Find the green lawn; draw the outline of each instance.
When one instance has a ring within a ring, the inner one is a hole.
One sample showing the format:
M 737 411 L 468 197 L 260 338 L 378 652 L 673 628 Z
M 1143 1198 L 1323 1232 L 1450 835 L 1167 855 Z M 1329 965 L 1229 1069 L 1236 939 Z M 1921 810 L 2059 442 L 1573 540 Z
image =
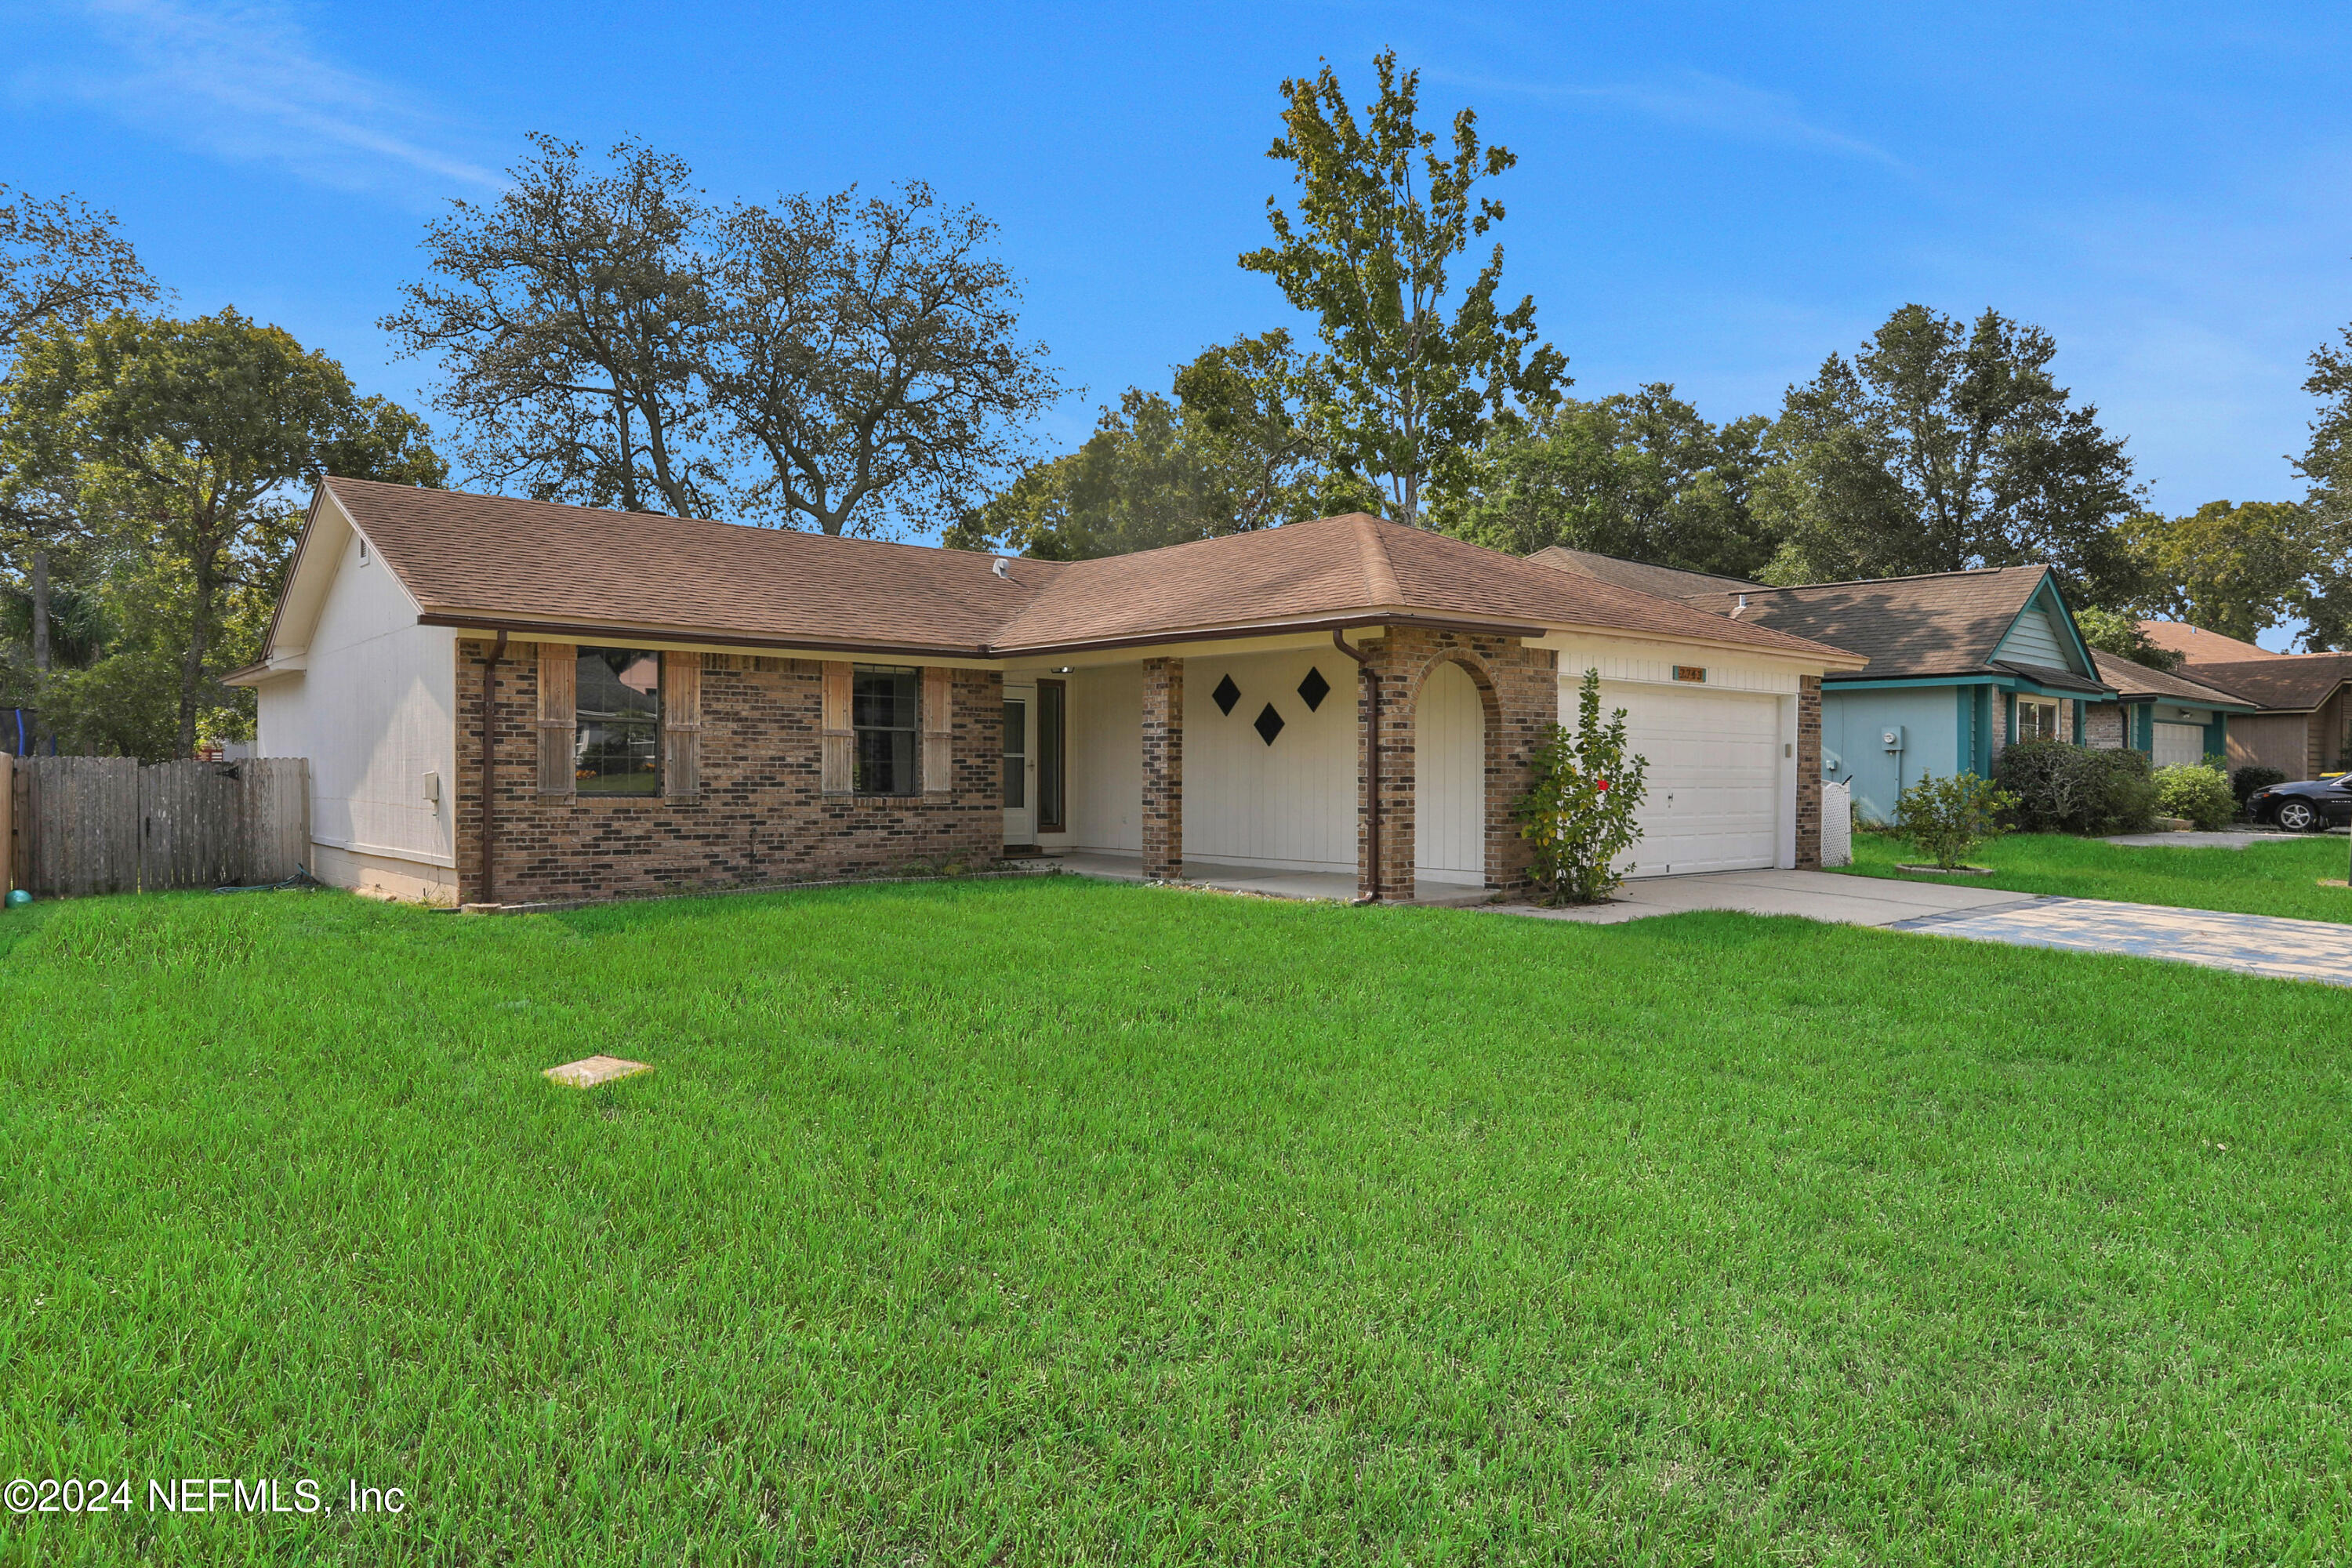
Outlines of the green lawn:
M 2061 835 L 2015 835 L 1981 845 L 1966 858 L 1970 864 L 1995 868 L 1993 877 L 1898 873 L 1896 863 L 1916 863 L 1922 857 L 1908 842 L 1887 835 L 1856 833 L 1851 874 L 2169 906 L 2326 921 L 2352 921 L 2352 890 L 2320 886 L 2322 878 L 2345 881 L 2352 850 L 2345 837 L 2323 836 L 2268 839 L 2240 849 L 2120 846 Z
M 0 1053 L 0 1439 L 9 1477 L 275 1478 L 405 1488 L 406 1514 L 0 1519 L 0 1560 L 336 1563 L 2305 1563 L 2352 1553 L 2352 1000 L 2338 990 L 2192 969 L 1725 914 L 1592 928 L 1464 911 L 1351 910 L 1055 879 L 828 890 L 484 921 L 303 894 L 95 900 L 0 916 L 6 1047 Z M 597 1050 L 643 1057 L 656 1073 L 586 1094 L 547 1085 L 540 1069 Z

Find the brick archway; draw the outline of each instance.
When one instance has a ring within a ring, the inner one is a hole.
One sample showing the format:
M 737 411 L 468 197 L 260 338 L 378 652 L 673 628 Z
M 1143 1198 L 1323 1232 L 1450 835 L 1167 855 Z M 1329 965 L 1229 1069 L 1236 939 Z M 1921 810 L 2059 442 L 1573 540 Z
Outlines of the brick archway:
M 1418 718 L 1421 695 L 1436 667 L 1450 663 L 1465 670 L 1478 692 L 1485 723 L 1483 779 L 1486 887 L 1512 891 L 1527 886 L 1527 848 L 1517 834 L 1512 807 L 1526 787 L 1529 763 L 1545 729 L 1558 715 L 1556 654 L 1525 647 L 1515 638 L 1467 631 L 1392 626 L 1381 640 L 1366 647 L 1381 685 L 1380 875 L 1375 888 L 1364 833 L 1360 829 L 1360 889 L 1390 900 L 1411 900 L 1415 890 Z M 1360 750 L 1359 809 L 1367 800 Z M 1365 718 L 1360 695 L 1360 728 Z

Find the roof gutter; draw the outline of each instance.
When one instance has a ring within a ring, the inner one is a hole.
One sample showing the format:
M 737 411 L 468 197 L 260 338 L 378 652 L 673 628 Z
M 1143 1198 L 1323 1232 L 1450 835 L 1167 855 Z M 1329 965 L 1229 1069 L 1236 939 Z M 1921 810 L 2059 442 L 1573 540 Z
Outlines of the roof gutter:
M 1381 885 L 1381 711 L 1379 675 L 1372 664 L 1370 655 L 1351 646 L 1345 639 L 1343 627 L 1335 626 L 1329 631 L 1336 648 L 1357 663 L 1365 687 L 1369 723 L 1365 765 L 1366 793 L 1365 814 L 1370 889 L 1350 902 L 1360 905 L 1378 900 Z

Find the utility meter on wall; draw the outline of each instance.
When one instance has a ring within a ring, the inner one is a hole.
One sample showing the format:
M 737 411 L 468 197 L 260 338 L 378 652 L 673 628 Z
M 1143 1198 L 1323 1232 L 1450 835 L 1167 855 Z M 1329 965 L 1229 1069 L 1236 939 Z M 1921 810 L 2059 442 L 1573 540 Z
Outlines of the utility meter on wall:
M 1886 752 L 1902 752 L 1905 748 L 1905 731 L 1902 726 L 1887 727 L 1883 733 L 1883 747 Z

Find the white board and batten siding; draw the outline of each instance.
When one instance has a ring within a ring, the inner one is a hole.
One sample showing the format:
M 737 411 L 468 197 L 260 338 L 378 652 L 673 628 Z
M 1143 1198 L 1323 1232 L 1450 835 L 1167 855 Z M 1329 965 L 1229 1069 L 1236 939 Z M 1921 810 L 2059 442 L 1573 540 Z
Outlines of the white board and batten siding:
M 1058 834 L 1039 830 L 1038 841 L 1047 847 L 1137 854 L 1142 847 L 1139 822 L 1141 783 L 1140 727 L 1143 675 L 1139 664 L 1077 669 L 1066 677 L 1065 743 L 1066 830 Z M 1188 679 L 1187 715 L 1195 700 Z
M 1560 637 L 1543 641 L 1559 651 L 1559 721 L 1572 729 L 1577 724 L 1580 683 L 1587 668 L 1600 673 L 1603 718 L 1618 708 L 1626 711 L 1629 749 L 1645 759 L 1645 798 L 1636 818 L 1643 836 L 1618 864 L 1626 876 L 1640 877 L 1794 866 L 1796 771 L 1793 756 L 1800 676 L 1795 668 L 1694 649 L 1675 657 L 1643 647 Z M 1677 679 L 1676 668 L 1704 671 L 1704 679 Z
M 1184 660 L 1183 810 L 1185 858 L 1267 869 L 1354 873 L 1356 865 L 1358 673 L 1354 662 L 1327 647 L 1264 653 L 1195 655 Z M 1066 831 L 1037 835 L 1045 847 L 1133 855 L 1139 852 L 1141 671 L 1133 664 L 1074 670 L 1066 679 Z M 1214 693 L 1229 676 L 1238 694 L 1229 713 L 1219 709 Z M 1311 671 L 1319 674 L 1326 689 L 1312 707 L 1300 689 Z M 1283 721 L 1269 742 L 1255 726 L 1269 706 Z
M 344 532 L 341 555 L 303 653 L 304 671 L 265 681 L 257 689 L 258 745 L 265 753 L 310 759 L 313 875 L 332 884 L 406 899 L 447 901 L 456 896 L 454 837 L 456 631 L 415 625 L 419 608 L 390 571 L 354 534 Z
M 1485 886 L 1485 711 L 1475 682 L 1460 665 L 1448 662 L 1434 666 L 1424 682 L 1416 707 L 1415 766 L 1415 873 L 1417 880 L 1472 886 Z
M 1355 873 L 1357 854 L 1358 666 L 1328 646 L 1319 649 L 1189 658 L 1185 662 L 1184 850 L 1188 858 L 1273 870 Z M 1228 678 L 1237 693 L 1229 714 L 1220 709 L 1214 694 Z M 1281 722 L 1270 742 L 1255 726 L 1269 708 Z M 1314 672 L 1324 690 L 1311 708 L 1301 689 Z

